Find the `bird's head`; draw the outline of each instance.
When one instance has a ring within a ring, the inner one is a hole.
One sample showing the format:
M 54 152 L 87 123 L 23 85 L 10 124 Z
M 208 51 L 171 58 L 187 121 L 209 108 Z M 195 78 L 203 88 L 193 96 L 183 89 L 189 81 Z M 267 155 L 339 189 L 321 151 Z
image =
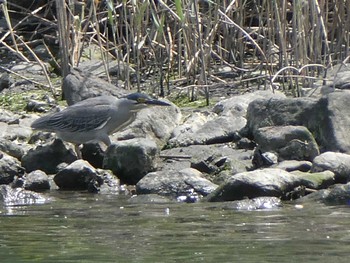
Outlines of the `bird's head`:
M 141 93 L 132 93 L 130 94 L 125 96 L 124 98 L 128 100 L 131 104 L 132 102 L 132 107 L 133 111 L 137 111 L 141 109 L 146 108 L 150 106 L 156 106 L 154 105 L 163 106 L 168 106 L 172 105 L 166 102 L 151 98 L 151 97 L 145 94 Z

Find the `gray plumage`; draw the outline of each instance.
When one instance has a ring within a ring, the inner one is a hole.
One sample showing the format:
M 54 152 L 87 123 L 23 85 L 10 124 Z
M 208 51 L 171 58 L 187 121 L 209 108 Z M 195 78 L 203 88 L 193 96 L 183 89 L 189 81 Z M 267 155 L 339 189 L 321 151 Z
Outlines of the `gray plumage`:
M 77 103 L 61 111 L 44 116 L 34 121 L 31 126 L 34 129 L 57 133 L 58 137 L 65 141 L 73 143 L 77 145 L 90 142 L 97 142 L 101 141 L 107 145 L 111 145 L 109 135 L 114 133 L 124 128 L 134 120 L 138 111 L 151 105 L 169 106 L 170 104 L 162 101 L 153 99 L 144 94 L 138 93 L 133 93 L 119 99 L 112 96 L 101 96 L 88 99 Z

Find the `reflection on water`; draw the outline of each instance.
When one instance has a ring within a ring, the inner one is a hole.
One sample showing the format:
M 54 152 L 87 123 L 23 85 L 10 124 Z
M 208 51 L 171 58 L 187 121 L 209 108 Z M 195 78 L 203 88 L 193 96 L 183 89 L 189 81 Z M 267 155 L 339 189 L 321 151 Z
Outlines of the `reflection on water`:
M 297 209 L 291 204 L 278 209 L 267 211 L 235 211 L 223 209 L 220 203 L 184 204 L 131 204 L 127 202 L 127 197 L 115 195 L 95 195 L 72 192 L 57 192 L 52 202 L 48 204 L 27 206 L 7 207 L 0 207 L 0 262 L 177 262 L 348 262 L 350 239 L 350 209 L 344 206 L 325 206 L 317 204 L 308 204 L 302 209 Z

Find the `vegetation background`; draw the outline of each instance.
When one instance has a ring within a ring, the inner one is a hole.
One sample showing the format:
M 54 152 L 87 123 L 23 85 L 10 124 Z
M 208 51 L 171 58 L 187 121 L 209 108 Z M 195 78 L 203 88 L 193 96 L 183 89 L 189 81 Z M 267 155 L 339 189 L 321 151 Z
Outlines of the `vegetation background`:
M 79 1 L 69 0 L 0 0 L 2 15 L 8 28 L 0 34 L 0 55 L 5 56 L 10 51 L 20 59 L 26 61 L 33 60 L 42 65 L 42 59 L 35 54 L 35 46 L 44 44 L 50 57 L 50 63 L 55 71 L 63 77 L 69 73 L 69 68 L 78 66 L 89 47 L 96 46 L 104 63 L 108 80 L 109 61 L 116 61 L 126 70 L 120 70 L 118 78 L 124 80 L 124 86 L 127 90 L 132 87 L 142 88 L 142 80 L 151 79 L 158 84 L 152 86 L 152 92 L 162 96 L 167 95 L 179 90 L 184 91 L 191 99 L 195 99 L 197 94 L 204 94 L 208 103 L 211 90 L 219 86 L 226 87 L 244 87 L 279 88 L 289 92 L 294 96 L 300 96 L 300 87 L 311 87 L 314 81 L 321 78 L 326 79 L 328 69 L 337 64 L 346 62 L 349 58 L 350 0 L 221 0 L 217 1 L 205 0 L 120 0 L 83 0 Z M 47 71 L 47 80 L 50 84 L 50 71 Z M 136 74 L 133 83 L 131 75 Z

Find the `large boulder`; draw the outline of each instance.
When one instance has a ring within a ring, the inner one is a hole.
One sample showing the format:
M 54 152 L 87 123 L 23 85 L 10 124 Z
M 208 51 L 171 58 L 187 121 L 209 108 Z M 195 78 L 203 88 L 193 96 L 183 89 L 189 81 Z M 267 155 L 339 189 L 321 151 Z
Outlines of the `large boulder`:
M 217 188 L 217 185 L 204 178 L 201 172 L 191 168 L 186 168 L 179 171 L 172 170 L 166 171 L 160 171 L 149 173 L 139 181 L 136 185 L 136 192 L 139 194 L 156 194 L 175 197 L 191 195 L 196 194 L 202 196 L 206 196 Z
M 119 97 L 128 93 L 123 89 L 119 88 L 112 84 L 94 75 L 89 72 L 86 72 L 76 68 L 71 70 L 70 74 L 65 77 L 62 84 L 62 89 L 63 93 L 68 105 L 73 105 L 73 104 L 85 99 L 102 95 L 111 95 Z
M 63 142 L 59 139 L 55 139 L 55 140 L 47 144 L 38 146 L 35 148 L 28 151 L 22 158 L 21 162 L 23 167 L 25 168 L 26 172 L 31 172 L 35 170 L 41 170 L 48 174 L 53 174 L 57 172 L 57 166 L 62 163 L 71 163 L 77 159 L 76 155 L 73 153 L 72 149 L 68 149 Z
M 144 109 L 137 113 L 136 119 L 122 131 L 118 132 L 111 136 L 111 141 L 116 142 L 119 140 L 128 140 L 134 138 L 145 138 L 153 140 L 160 148 L 164 146 L 167 142 L 171 135 L 174 128 L 180 123 L 182 116 L 180 109 L 176 105 L 172 104 L 171 106 L 155 106 L 148 108 Z
M 270 126 L 268 127 L 263 127 L 258 129 L 255 134 L 255 141 L 258 145 L 258 149 L 263 152 L 276 152 L 279 158 L 279 161 L 286 160 L 305 160 L 312 161 L 319 153 L 319 149 L 317 144 L 315 140 L 312 135 L 306 127 L 302 126 Z
M 271 126 L 286 126 L 290 125 L 299 126 L 305 126 L 313 135 L 322 151 L 331 151 L 350 152 L 350 138 L 347 133 L 350 127 L 350 105 L 348 102 L 350 99 L 350 91 L 345 90 L 331 93 L 321 99 L 313 98 L 299 98 L 277 99 L 259 99 L 254 101 L 249 105 L 247 113 L 247 123 L 246 130 L 250 136 L 255 137 L 258 129 L 262 127 Z
M 16 176 L 22 176 L 24 173 L 24 169 L 21 165 L 19 161 L 15 158 L 5 153 L 0 151 L 0 184 L 9 184 L 13 181 Z
M 313 164 L 311 170 L 313 172 L 320 172 L 328 170 L 333 172 L 335 175 L 335 181 L 341 183 L 343 183 L 350 182 L 350 155 L 348 154 L 341 153 L 335 152 L 325 152 L 316 157 L 313 161 Z
M 54 178 L 54 181 L 59 188 L 69 190 L 76 189 L 83 190 L 89 190 L 89 188 L 94 188 L 97 183 L 97 187 L 101 186 L 103 182 L 102 178 L 99 177 L 98 173 L 94 167 L 93 167 L 87 162 L 83 160 L 77 160 L 72 163 L 57 173 Z
M 154 171 L 156 167 L 156 158 L 159 154 L 159 150 L 156 144 L 153 140 L 137 138 L 129 140 L 123 141 L 110 145 L 105 153 L 105 157 L 103 163 L 104 169 L 108 169 L 112 171 L 123 183 L 130 184 L 135 184 L 148 173 Z
M 296 176 L 286 171 L 275 168 L 268 168 L 247 172 L 239 173 L 232 176 L 221 185 L 212 193 L 208 197 L 208 201 L 216 202 L 221 201 L 229 201 L 240 200 L 246 198 L 254 198 L 264 196 L 273 196 L 282 198 L 286 198 L 290 192 L 294 190 L 294 188 L 301 185 L 300 179 Z

